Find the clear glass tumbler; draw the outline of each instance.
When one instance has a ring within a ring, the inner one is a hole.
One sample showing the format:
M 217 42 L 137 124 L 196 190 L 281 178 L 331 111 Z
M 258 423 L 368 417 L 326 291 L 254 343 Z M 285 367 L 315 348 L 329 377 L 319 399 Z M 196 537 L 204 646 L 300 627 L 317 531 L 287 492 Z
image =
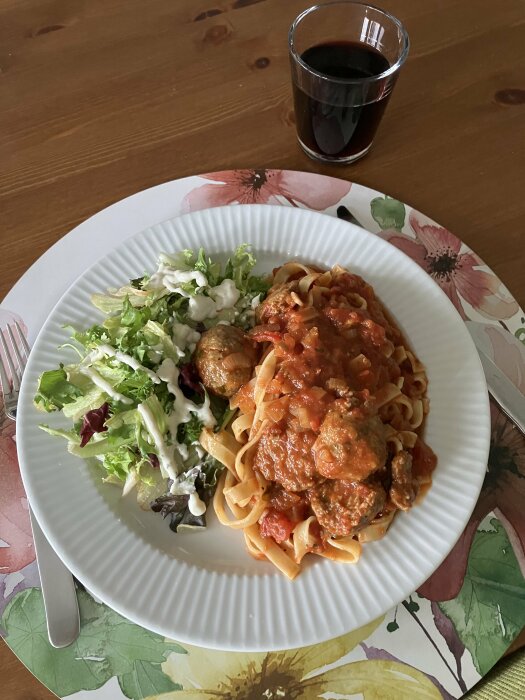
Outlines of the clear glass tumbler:
M 308 156 L 321 161 L 345 164 L 350 163 L 364 156 L 370 148 L 401 68 L 409 51 L 408 34 L 400 21 L 389 13 L 373 6 L 349 0 L 339 0 L 309 7 L 293 21 L 289 34 L 289 48 L 298 141 Z

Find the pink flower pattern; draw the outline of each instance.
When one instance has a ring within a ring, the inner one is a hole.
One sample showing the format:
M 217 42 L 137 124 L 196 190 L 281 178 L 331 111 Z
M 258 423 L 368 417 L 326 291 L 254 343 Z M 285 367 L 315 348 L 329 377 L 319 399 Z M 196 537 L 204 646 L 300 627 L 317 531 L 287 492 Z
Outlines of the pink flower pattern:
M 18 466 L 15 438 L 15 423 L 5 416 L 3 405 L 0 404 L 0 462 L 1 466 L 0 475 L 0 536 L 7 546 L 0 547 L 0 573 L 10 573 L 18 571 L 34 560 L 35 556 L 31 528 L 29 520 L 28 505 Z
M 464 531 L 455 546 L 441 565 L 427 581 L 417 591 L 426 598 L 437 601 L 451 600 L 459 594 L 465 576 L 471 545 L 478 526 L 485 516 L 493 511 L 503 524 L 506 530 L 523 574 L 525 577 L 525 511 L 523 505 L 525 501 L 525 438 L 515 426 L 497 406 L 491 402 L 492 433 L 488 469 L 478 502 Z
M 483 264 L 480 258 L 471 251 L 461 252 L 462 242 L 445 228 L 424 222 L 419 214 L 412 211 L 409 217 L 409 223 L 415 235 L 415 239 L 398 231 L 387 230 L 379 234 L 405 253 L 421 266 L 445 292 L 464 320 L 468 318 L 464 301 L 485 317 L 494 320 L 510 318 L 519 310 L 518 304 L 510 295 L 495 275 L 480 269 Z
M 6 416 L 0 391 L 0 537 L 5 544 L 0 549 L 0 574 L 7 574 L 19 571 L 35 559 L 32 534 L 29 518 L 28 504 L 19 469 L 15 437 L 15 423 Z M 15 320 L 26 330 L 25 325 L 18 315 L 4 309 L 0 309 L 0 327 Z
M 319 210 L 323 210 L 339 202 L 351 190 L 351 183 L 334 178 L 318 178 L 306 173 L 291 171 L 264 169 L 226 170 L 201 176 L 211 182 L 193 190 L 182 201 L 182 212 L 190 212 L 206 208 L 236 203 L 245 204 L 255 204 L 259 203 L 278 204 L 288 203 L 295 207 L 301 204 L 308 208 Z

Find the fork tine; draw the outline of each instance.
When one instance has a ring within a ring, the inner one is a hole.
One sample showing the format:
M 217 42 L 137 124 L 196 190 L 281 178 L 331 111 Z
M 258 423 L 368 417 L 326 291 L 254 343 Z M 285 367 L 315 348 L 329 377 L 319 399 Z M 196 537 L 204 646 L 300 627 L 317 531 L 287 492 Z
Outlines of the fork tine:
M 29 356 L 30 352 L 30 347 L 24 332 L 16 319 L 14 323 L 22 346 L 26 356 L 26 361 Z
M 12 347 L 15 356 L 17 361 L 20 378 L 22 374 L 25 367 L 26 361 L 25 357 L 21 355 L 19 348 L 14 336 L 11 326 L 7 325 L 6 327 Z
M 7 363 L 11 372 L 11 383 L 13 390 L 18 391 L 20 387 L 20 383 L 15 366 L 14 366 L 11 355 L 8 349 L 4 334 L 1 330 L 0 332 L 0 343 L 2 347 Z
M 0 383 L 2 391 L 4 398 L 4 403 L 7 396 L 11 394 L 11 386 L 4 365 L 4 361 L 0 352 Z

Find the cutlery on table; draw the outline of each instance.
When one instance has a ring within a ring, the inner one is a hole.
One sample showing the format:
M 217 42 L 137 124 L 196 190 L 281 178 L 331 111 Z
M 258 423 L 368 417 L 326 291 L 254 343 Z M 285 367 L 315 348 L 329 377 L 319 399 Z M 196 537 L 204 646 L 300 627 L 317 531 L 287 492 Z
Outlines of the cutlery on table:
M 492 331 L 500 333 L 500 329 L 489 324 L 470 321 L 466 321 L 466 326 L 476 346 L 484 372 L 489 392 L 504 412 L 520 430 L 525 435 L 525 396 L 510 380 L 491 357 L 490 343 L 488 334 Z M 525 366 L 525 350 L 519 340 L 506 331 L 504 332 L 509 335 L 508 342 L 516 347 L 517 352 L 522 356 Z
M 68 646 L 78 637 L 80 625 L 78 604 L 73 577 L 51 546 L 41 529 L 29 506 L 29 511 L 46 615 L 48 635 L 50 643 L 57 648 Z M 16 420 L 17 406 L 22 374 L 25 368 L 30 349 L 20 325 L 16 321 L 0 330 L 0 383 L 4 399 L 4 405 L 7 417 L 12 420 Z

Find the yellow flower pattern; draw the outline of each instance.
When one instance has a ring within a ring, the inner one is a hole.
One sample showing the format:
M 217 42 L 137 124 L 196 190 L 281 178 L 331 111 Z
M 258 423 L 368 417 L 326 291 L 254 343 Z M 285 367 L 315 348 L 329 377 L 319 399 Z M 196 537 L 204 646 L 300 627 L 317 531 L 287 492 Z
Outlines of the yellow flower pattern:
M 228 700 L 314 700 L 328 693 L 335 693 L 339 696 L 352 696 L 361 693 L 364 700 L 441 700 L 441 694 L 433 683 L 421 672 L 400 662 L 383 660 L 359 660 L 333 666 L 361 642 L 369 637 L 382 622 L 382 617 L 353 632 L 321 644 L 287 651 L 249 654 L 208 650 L 196 647 L 186 646 L 188 655 L 171 654 L 161 668 L 174 682 L 183 685 L 182 690 L 152 696 L 149 700 L 210 700 L 214 698 Z

